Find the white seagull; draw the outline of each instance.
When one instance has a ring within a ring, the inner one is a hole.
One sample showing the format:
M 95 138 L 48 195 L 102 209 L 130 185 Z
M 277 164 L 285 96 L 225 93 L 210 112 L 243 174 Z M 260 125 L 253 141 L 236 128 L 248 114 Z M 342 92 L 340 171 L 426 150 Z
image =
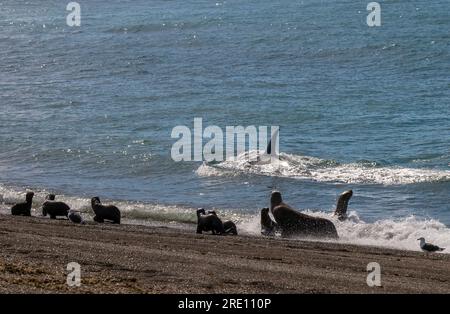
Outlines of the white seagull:
M 422 238 L 416 239 L 420 241 L 420 247 L 423 251 L 428 252 L 432 252 L 441 251 L 445 250 L 445 248 L 441 248 L 435 245 L 428 243 L 425 242 L 425 238 L 421 237 Z

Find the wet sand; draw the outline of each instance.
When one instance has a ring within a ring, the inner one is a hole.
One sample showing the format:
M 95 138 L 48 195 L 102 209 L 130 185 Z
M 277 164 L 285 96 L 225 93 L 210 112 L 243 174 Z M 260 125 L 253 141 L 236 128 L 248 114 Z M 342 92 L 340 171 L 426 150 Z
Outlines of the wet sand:
M 420 293 L 427 292 L 450 293 L 450 256 L 445 254 L 433 254 L 329 243 L 294 241 L 259 237 L 196 235 L 194 225 L 190 231 L 162 227 L 100 224 L 75 225 L 67 221 L 56 221 L 35 217 L 15 217 L 0 214 L 0 293 Z M 71 261 L 81 264 L 82 287 L 70 287 L 66 284 L 67 266 Z M 378 262 L 381 266 L 381 287 L 369 287 L 366 282 L 367 273 L 366 268 L 369 262 Z

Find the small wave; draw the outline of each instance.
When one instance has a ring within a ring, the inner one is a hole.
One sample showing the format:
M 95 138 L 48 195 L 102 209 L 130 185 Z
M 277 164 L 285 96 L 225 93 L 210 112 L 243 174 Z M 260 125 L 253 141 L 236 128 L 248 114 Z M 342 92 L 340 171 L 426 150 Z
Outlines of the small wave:
M 249 154 L 243 154 L 239 156 L 234 160 L 225 161 L 214 165 L 204 163 L 197 169 L 196 173 L 200 176 L 233 176 L 245 173 L 258 175 L 275 176 L 317 181 L 318 182 L 330 182 L 354 184 L 372 184 L 395 185 L 445 181 L 450 181 L 450 171 L 412 168 L 390 167 L 383 167 L 375 162 L 367 161 L 363 161 L 352 163 L 342 164 L 332 160 L 325 160 L 313 157 L 295 155 L 280 153 L 280 160 L 278 164 L 265 163 L 253 163 L 249 162 Z M 250 155 L 257 154 L 257 152 L 250 152 Z
M 155 32 L 162 31 L 174 28 L 172 27 L 168 27 L 170 26 L 163 23 L 159 23 L 161 24 L 146 24 L 134 25 L 130 25 L 123 27 L 116 27 L 106 30 L 107 33 L 124 33 Z
M 450 230 L 442 223 L 437 220 L 431 219 L 420 219 L 414 216 L 398 219 L 386 219 L 377 221 L 373 223 L 366 223 L 358 218 L 354 212 L 353 215 L 356 219 L 351 219 L 344 222 L 337 222 L 336 224 L 341 238 L 340 241 L 351 244 L 369 245 L 387 247 L 398 249 L 421 251 L 417 239 L 423 237 L 429 242 L 437 244 L 442 247 L 446 248 L 450 248 Z M 449 251 L 444 253 L 450 253 Z
M 130 25 L 118 27 L 114 27 L 106 30 L 105 33 L 146 33 L 166 31 L 181 30 L 191 30 L 200 28 L 211 21 L 207 20 L 202 20 L 200 21 L 190 21 L 168 22 L 154 23 L 140 24 Z

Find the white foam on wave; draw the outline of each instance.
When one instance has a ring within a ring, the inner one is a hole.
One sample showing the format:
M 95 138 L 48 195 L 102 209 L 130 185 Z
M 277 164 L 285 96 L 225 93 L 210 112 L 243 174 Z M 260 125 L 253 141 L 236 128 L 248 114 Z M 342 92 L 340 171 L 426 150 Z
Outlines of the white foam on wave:
M 285 177 L 323 182 L 330 182 L 354 184 L 373 184 L 394 185 L 444 181 L 450 181 L 450 171 L 413 168 L 389 167 L 383 167 L 371 162 L 361 162 L 342 164 L 335 161 L 325 160 L 313 157 L 304 156 L 280 153 L 280 162 L 277 164 L 267 163 L 249 162 L 249 157 L 259 153 L 251 151 L 249 155 L 243 154 L 237 157 L 233 160 L 229 160 L 213 165 L 204 163 L 196 171 L 197 175 L 202 176 L 234 176 L 244 173 L 260 175 Z
M 354 222 L 350 221 L 337 224 L 338 231 L 341 237 L 341 242 L 353 244 L 381 246 L 399 249 L 420 251 L 418 238 L 423 237 L 427 239 L 427 241 L 449 249 L 446 253 L 450 254 L 450 230 L 445 225 L 438 221 L 433 219 L 420 219 L 414 216 L 410 216 L 405 218 L 393 220 L 389 219 L 380 220 L 373 223 L 366 223 L 362 221 Z
M 180 222 L 194 222 L 196 218 L 194 209 L 173 205 L 147 204 L 147 203 L 123 201 L 117 200 L 112 201 L 107 199 L 101 199 L 105 204 L 112 203 L 120 208 L 123 217 L 130 220 L 143 222 L 151 220 L 158 221 L 169 222 L 173 221 Z M 91 206 L 91 200 L 87 197 L 69 196 L 60 194 L 56 194 L 56 200 L 67 203 L 71 209 L 81 212 L 85 219 L 91 219 L 94 215 Z M 10 205 L 20 202 L 24 202 L 27 191 L 6 187 L 0 185 L 0 211 L 4 213 L 9 213 Z M 33 199 L 32 211 L 32 215 L 40 216 L 42 205 L 45 201 L 46 197 L 50 192 L 46 190 L 34 190 L 35 195 Z
M 387 219 L 381 220 L 371 223 L 364 222 L 354 211 L 350 211 L 348 219 L 344 221 L 340 221 L 330 213 L 319 211 L 305 210 L 303 213 L 313 216 L 325 218 L 332 221 L 335 225 L 339 235 L 339 239 L 332 242 L 360 245 L 382 247 L 404 250 L 420 251 L 419 243 L 416 239 L 423 237 L 429 242 L 447 248 L 443 253 L 450 254 L 450 229 L 440 222 L 433 219 L 421 219 L 413 216 L 397 219 Z M 244 234 L 252 235 L 256 236 L 260 235 L 260 223 L 259 216 L 253 216 L 238 224 L 238 229 Z

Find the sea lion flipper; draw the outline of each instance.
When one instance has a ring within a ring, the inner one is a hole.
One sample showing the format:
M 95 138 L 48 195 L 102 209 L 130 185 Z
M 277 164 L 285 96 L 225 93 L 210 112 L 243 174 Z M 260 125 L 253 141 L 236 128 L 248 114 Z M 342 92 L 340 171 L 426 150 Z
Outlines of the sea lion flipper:
M 261 234 L 266 236 L 270 236 L 274 235 L 277 224 L 273 221 L 269 215 L 269 208 L 265 208 L 261 209 Z
M 339 221 L 340 220 L 345 220 L 347 216 L 347 210 L 349 201 L 353 194 L 353 190 L 349 190 L 342 193 L 339 198 L 336 205 L 336 209 L 334 213 L 334 215 L 338 216 Z

